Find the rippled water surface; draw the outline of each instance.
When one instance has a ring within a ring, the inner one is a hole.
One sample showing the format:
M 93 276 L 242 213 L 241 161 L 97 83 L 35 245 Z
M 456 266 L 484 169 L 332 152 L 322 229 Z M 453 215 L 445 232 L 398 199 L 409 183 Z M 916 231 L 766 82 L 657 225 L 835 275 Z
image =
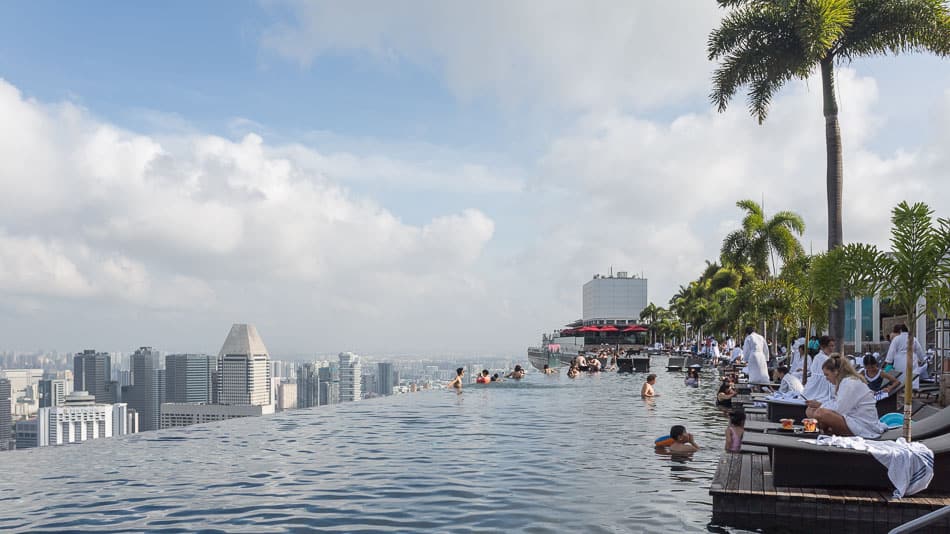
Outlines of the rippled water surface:
M 716 384 L 708 371 L 700 389 L 685 388 L 682 373 L 665 372 L 665 358 L 653 358 L 660 398 L 646 402 L 638 396 L 645 375 L 602 374 L 575 379 L 534 374 L 519 382 L 464 387 L 463 392 L 435 391 L 283 413 L 272 417 L 239 420 L 143 434 L 64 447 L 0 453 L 0 531 L 120 530 L 256 532 L 313 530 L 354 532 L 482 531 L 517 530 L 537 532 L 693 531 L 710 529 L 711 501 L 708 490 L 721 449 L 726 421 L 712 404 Z M 651 442 L 675 423 L 684 423 L 704 448 L 689 460 L 655 454 Z

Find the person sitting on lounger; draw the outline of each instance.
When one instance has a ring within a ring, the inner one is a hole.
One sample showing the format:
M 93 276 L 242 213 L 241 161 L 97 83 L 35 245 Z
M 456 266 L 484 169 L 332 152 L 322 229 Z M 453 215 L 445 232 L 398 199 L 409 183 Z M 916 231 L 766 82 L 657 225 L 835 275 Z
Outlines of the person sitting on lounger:
M 745 411 L 740 409 L 732 411 L 729 416 L 730 422 L 726 429 L 725 438 L 725 451 L 736 453 L 741 452 L 742 437 L 744 433 L 744 428 L 746 417 Z
M 779 393 L 784 395 L 797 394 L 801 394 L 804 388 L 799 378 L 790 372 L 789 368 L 784 366 L 779 366 L 775 371 L 776 380 L 780 382 Z
M 878 361 L 873 355 L 867 354 L 863 359 L 864 369 L 862 374 L 870 390 L 876 393 L 883 390 L 889 394 L 900 385 L 895 376 L 880 369 Z M 884 386 L 886 380 L 887 386 Z
M 817 419 L 819 427 L 823 433 L 842 436 L 858 436 L 870 439 L 876 439 L 888 428 L 878 420 L 878 417 L 873 394 L 862 378 L 845 358 L 838 353 L 834 353 L 823 363 L 822 370 L 827 381 L 834 386 L 833 400 L 824 403 L 814 400 L 807 400 L 806 416 Z

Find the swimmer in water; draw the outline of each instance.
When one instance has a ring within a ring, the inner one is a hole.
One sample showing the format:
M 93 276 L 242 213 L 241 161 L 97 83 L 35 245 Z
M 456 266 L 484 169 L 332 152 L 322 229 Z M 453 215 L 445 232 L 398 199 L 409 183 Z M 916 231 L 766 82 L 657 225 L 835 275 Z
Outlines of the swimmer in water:
M 461 390 L 463 382 L 464 368 L 461 367 L 456 369 L 457 375 L 449 384 L 447 387 L 450 388 L 455 388 Z
M 520 365 L 516 365 L 513 371 L 506 376 L 506 378 L 518 379 L 522 379 L 525 375 L 525 371 Z
M 651 398 L 657 396 L 653 386 L 655 385 L 656 381 L 656 374 L 649 374 L 646 381 L 643 385 L 641 391 L 641 398 Z

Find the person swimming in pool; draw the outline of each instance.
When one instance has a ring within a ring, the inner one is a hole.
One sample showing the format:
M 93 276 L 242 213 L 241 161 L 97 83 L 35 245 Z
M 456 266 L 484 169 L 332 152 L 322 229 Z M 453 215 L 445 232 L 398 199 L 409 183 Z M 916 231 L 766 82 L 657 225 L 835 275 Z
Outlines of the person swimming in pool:
M 455 388 L 461 390 L 463 381 L 464 372 L 464 368 L 460 367 L 456 369 L 457 374 L 455 378 L 448 384 L 447 388 Z
M 641 398 L 653 398 L 659 395 L 655 392 L 654 385 L 655 385 L 657 376 L 654 374 L 649 374 L 646 381 L 643 385 L 641 391 Z
M 506 378 L 510 378 L 519 380 L 525 377 L 525 373 L 524 369 L 520 365 L 516 365 L 513 371 L 506 376 Z

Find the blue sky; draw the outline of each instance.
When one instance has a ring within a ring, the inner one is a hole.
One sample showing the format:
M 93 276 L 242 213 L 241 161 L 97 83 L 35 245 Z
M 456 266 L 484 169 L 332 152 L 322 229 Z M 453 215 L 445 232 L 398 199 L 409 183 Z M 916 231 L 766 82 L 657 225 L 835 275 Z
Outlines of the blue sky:
M 824 247 L 824 145 L 818 80 L 791 83 L 778 97 L 766 125 L 758 126 L 738 99 L 724 115 L 707 104 L 711 66 L 705 59 L 704 40 L 721 15 L 714 3 L 545 2 L 457 4 L 423 0 L 402 3 L 356 2 L 9 2 L 0 4 L 0 108 L 7 119 L 0 132 L 0 242 L 7 252 L 0 260 L 0 336 L 14 349 L 91 347 L 118 350 L 149 344 L 168 350 L 214 350 L 231 322 L 255 322 L 274 352 L 289 354 L 339 351 L 439 353 L 446 350 L 517 355 L 540 334 L 580 316 L 580 286 L 592 275 L 610 269 L 643 272 L 650 280 L 650 299 L 662 304 L 716 255 L 721 237 L 738 224 L 737 199 L 767 197 L 767 207 L 797 210 L 807 219 L 806 246 Z M 950 206 L 944 145 L 950 126 L 950 63 L 928 55 L 855 61 L 838 69 L 846 163 L 846 239 L 886 244 L 889 208 L 903 198 Z M 421 321 L 437 333 L 421 338 L 404 334 Z M 87 318 L 65 329 L 80 309 Z

